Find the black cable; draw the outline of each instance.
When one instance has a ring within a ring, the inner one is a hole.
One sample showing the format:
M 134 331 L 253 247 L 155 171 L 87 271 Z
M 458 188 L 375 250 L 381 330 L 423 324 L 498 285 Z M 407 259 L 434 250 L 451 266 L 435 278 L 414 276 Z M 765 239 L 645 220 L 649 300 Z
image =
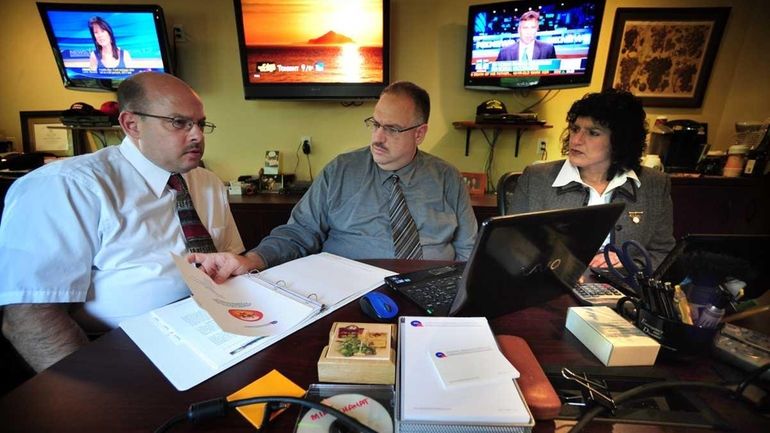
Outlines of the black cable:
M 274 396 L 264 396 L 227 401 L 224 397 L 191 404 L 186 414 L 176 416 L 165 422 L 162 426 L 155 430 L 155 433 L 164 433 L 177 424 L 185 420 L 195 423 L 211 418 L 223 416 L 229 411 L 237 407 L 254 404 L 269 403 L 291 403 L 322 411 L 335 417 L 338 422 L 356 432 L 365 433 L 377 433 L 376 431 L 363 424 L 354 418 L 324 404 L 294 397 Z
M 726 386 L 714 383 L 685 381 L 669 381 L 665 382 L 659 382 L 642 385 L 619 394 L 613 399 L 617 406 L 646 394 L 665 389 L 674 388 L 700 388 L 711 389 L 728 393 L 728 394 L 735 395 L 734 391 Z M 597 405 L 586 412 L 570 430 L 568 433 L 578 433 L 594 418 L 603 412 L 607 408 Z
M 746 388 L 749 384 L 760 376 L 766 371 L 770 368 L 770 363 L 767 363 L 753 370 L 737 387 L 735 391 L 737 395 L 742 395 Z

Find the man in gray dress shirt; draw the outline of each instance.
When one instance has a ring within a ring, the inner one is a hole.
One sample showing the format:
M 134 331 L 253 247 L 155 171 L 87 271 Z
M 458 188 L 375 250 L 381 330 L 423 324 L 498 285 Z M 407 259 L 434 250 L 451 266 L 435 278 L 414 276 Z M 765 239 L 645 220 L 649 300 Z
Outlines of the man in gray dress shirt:
M 467 260 L 475 240 L 477 225 L 467 190 L 457 169 L 448 163 L 418 149 L 427 134 L 430 104 L 427 92 L 411 82 L 395 82 L 382 91 L 373 115 L 364 122 L 372 130 L 372 141 L 368 147 L 340 155 L 328 164 L 293 210 L 287 224 L 277 227 L 255 248 L 240 256 L 226 253 L 204 254 L 191 254 L 187 260 L 200 264 L 202 269 L 218 282 L 253 269 L 262 269 L 322 251 L 353 259 L 394 258 L 393 238 L 389 214 L 389 201 L 394 175 L 398 177 L 407 205 L 416 225 L 424 259 Z

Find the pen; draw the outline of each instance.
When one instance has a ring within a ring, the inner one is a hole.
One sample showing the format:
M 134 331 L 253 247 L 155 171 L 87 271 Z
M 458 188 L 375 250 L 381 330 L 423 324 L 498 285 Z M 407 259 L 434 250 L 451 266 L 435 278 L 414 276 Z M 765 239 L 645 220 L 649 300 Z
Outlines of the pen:
M 674 286 L 674 301 L 676 305 L 680 318 L 682 322 L 689 325 L 693 325 L 690 307 L 688 302 L 686 296 L 681 288 L 678 284 Z
M 673 304 L 673 289 L 670 282 L 660 283 L 662 282 L 658 281 L 658 286 L 660 295 L 664 305 L 666 312 L 667 318 L 672 319 L 678 319 L 678 314 L 677 316 L 676 310 Z

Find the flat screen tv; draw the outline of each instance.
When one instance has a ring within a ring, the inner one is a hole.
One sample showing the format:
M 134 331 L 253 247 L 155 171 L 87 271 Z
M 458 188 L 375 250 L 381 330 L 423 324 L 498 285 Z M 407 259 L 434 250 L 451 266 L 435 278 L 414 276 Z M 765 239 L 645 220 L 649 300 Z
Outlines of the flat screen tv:
M 553 88 L 586 86 L 590 84 L 604 9 L 605 0 L 547 0 L 541 1 L 521 0 L 469 6 L 464 84 L 466 88 L 481 90 L 499 90 L 523 88 Z M 530 48 L 519 50 L 523 45 Z
M 288 99 L 355 100 L 376 98 L 389 81 L 389 0 L 350 0 L 346 1 L 310 0 L 285 1 L 281 0 L 234 0 L 245 99 Z
M 156 5 L 90 4 L 37 3 L 38 8 L 65 88 L 84 90 L 113 91 L 128 76 L 143 71 L 173 72 L 164 18 L 162 9 Z

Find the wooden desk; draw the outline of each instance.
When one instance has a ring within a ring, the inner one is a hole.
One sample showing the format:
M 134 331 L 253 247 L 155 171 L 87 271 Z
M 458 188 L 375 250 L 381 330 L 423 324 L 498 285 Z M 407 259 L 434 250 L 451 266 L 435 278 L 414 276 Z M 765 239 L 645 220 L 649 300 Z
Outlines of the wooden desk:
M 114 330 L 48 369 L 0 399 L 0 425 L 4 432 L 124 432 L 152 431 L 172 416 L 184 413 L 190 403 L 228 395 L 275 368 L 302 387 L 318 382 L 316 362 L 327 340 L 328 332 L 334 321 L 368 321 L 354 302 L 186 392 L 177 392 L 121 329 Z M 565 309 L 574 304 L 572 298 L 566 294 L 541 307 L 533 308 L 506 315 L 491 322 L 495 334 L 514 334 L 526 338 L 541 364 L 561 366 L 600 366 L 599 361 L 564 328 Z M 757 416 L 741 404 L 719 397 L 715 397 L 708 403 L 741 432 L 770 432 L 770 421 Z M 236 413 L 196 427 L 183 422 L 171 432 L 253 432 L 254 428 Z M 683 363 L 659 362 L 657 367 L 668 370 L 687 380 L 717 380 L 710 360 L 705 359 L 699 362 Z M 597 423 L 589 425 L 588 432 L 638 432 L 689 431 L 702 433 L 702 429 L 677 429 L 648 426 Z M 403 273 L 443 262 L 411 262 L 391 260 L 374 260 L 369 263 Z M 293 408 L 276 419 L 268 432 L 291 432 L 298 412 Z M 537 422 L 535 432 L 564 431 L 571 422 Z M 395 296 L 403 315 L 418 315 L 417 309 L 400 297 Z

